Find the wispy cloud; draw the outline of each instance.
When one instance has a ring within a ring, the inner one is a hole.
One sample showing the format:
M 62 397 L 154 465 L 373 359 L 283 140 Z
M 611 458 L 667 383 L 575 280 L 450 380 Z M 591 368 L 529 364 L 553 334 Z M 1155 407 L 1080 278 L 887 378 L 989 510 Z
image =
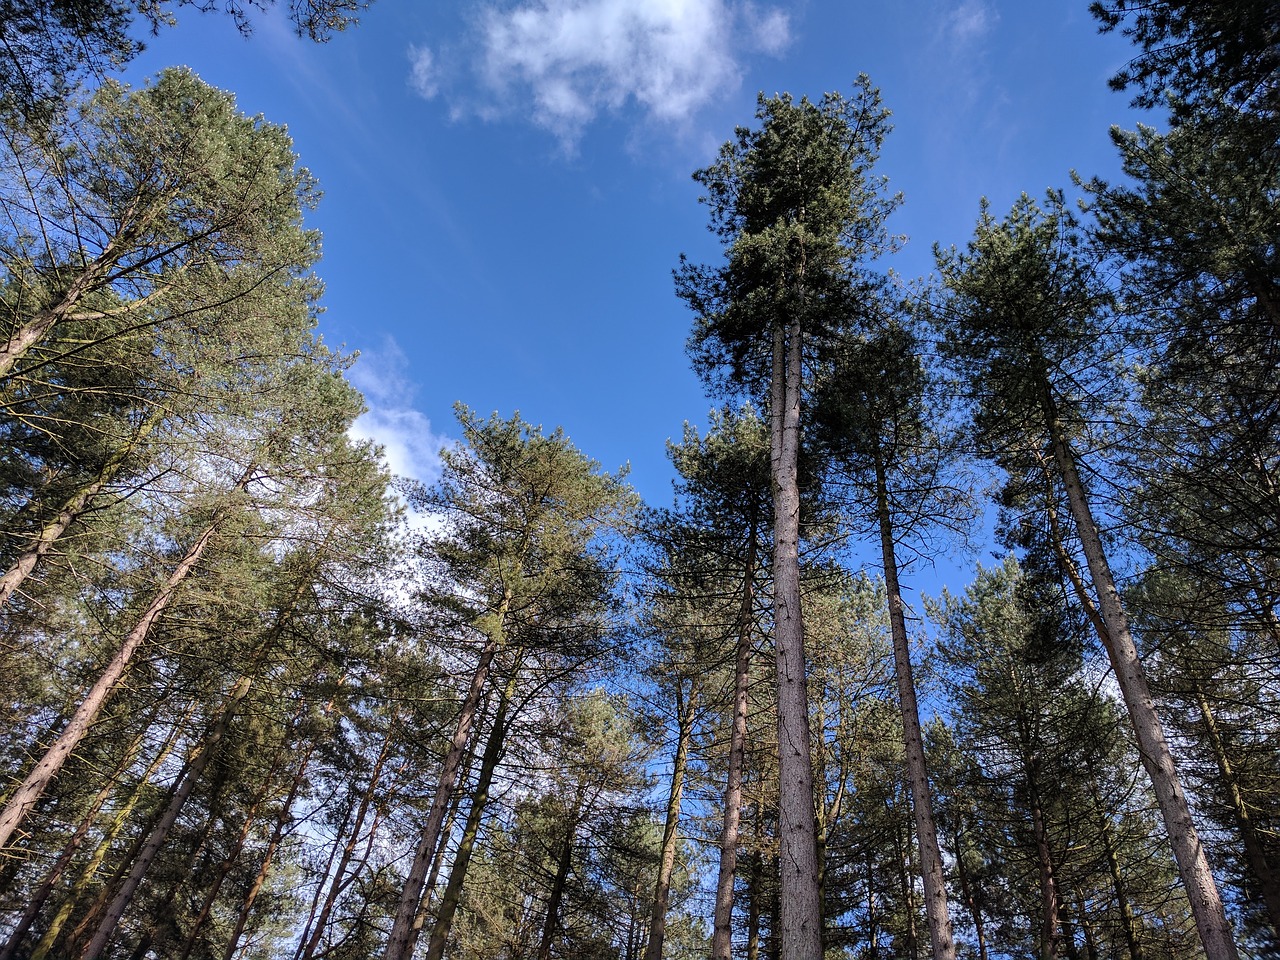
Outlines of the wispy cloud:
M 375 442 L 382 447 L 389 467 L 395 475 L 430 483 L 440 475 L 439 451 L 449 439 L 434 432 L 427 417 L 411 405 L 414 389 L 408 377 L 408 359 L 395 341 L 388 337 L 377 349 L 363 350 L 348 374 L 349 381 L 364 395 L 368 410 L 354 424 L 351 431 L 354 436 Z
M 964 1 L 947 9 L 940 21 L 941 39 L 952 52 L 962 52 L 984 39 L 993 30 L 999 19 L 999 13 L 985 0 L 962 0 Z
M 439 77 L 434 55 L 430 48 L 423 46 L 411 45 L 409 49 L 409 57 L 411 65 L 410 78 L 410 84 L 417 93 L 427 99 L 433 98 L 439 91 Z
M 705 104 L 740 86 L 743 56 L 754 52 L 778 56 L 790 43 L 790 19 L 783 10 L 728 0 L 527 0 L 514 6 L 486 8 L 477 20 L 475 69 L 482 102 L 470 111 L 486 117 L 519 110 L 570 146 L 597 116 L 635 106 L 647 120 L 674 125 L 686 124 Z M 414 87 L 429 98 L 440 90 L 432 51 L 416 46 L 410 56 Z

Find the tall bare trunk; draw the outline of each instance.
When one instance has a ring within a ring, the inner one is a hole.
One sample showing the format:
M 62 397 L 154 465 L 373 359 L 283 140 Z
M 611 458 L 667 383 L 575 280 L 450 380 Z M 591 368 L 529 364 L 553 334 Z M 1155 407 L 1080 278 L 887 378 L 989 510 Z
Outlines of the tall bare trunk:
M 513 597 L 508 589 L 496 615 L 496 624 L 490 630 L 459 713 L 454 732 L 443 763 L 427 820 L 423 828 L 411 867 L 404 886 L 385 954 L 385 960 L 410 960 L 422 922 L 419 912 L 426 877 L 440 839 L 445 816 L 457 784 L 458 773 L 493 659 L 501 643 L 504 618 Z
M 1077 467 L 1046 376 L 1042 376 L 1040 398 L 1054 457 L 1090 573 L 1105 628 L 1099 632 L 1136 734 L 1140 757 L 1151 780 L 1173 850 L 1179 873 L 1188 895 L 1199 936 L 1209 960 L 1238 960 L 1238 953 L 1220 895 L 1192 817 L 1129 624 Z
M 913 878 L 915 865 L 911 859 L 912 844 L 909 837 L 905 838 L 899 828 L 899 818 L 893 809 L 894 799 L 886 800 L 886 806 L 893 825 L 893 838 L 900 891 L 904 908 L 906 926 L 904 955 L 911 960 L 917 960 L 919 953 L 919 940 L 916 922 L 917 918 Z
M 1209 745 L 1223 782 L 1226 786 L 1231 809 L 1245 854 L 1245 860 L 1253 875 L 1269 921 L 1276 935 L 1280 937 L 1280 879 L 1274 866 L 1270 863 L 1240 786 L 1239 778 L 1229 756 L 1210 703 L 1198 684 L 1195 690 L 1197 706 L 1208 737 Z
M 248 677 L 241 677 L 234 686 L 220 711 L 218 718 L 189 762 L 186 772 L 160 820 L 153 828 L 125 880 L 113 899 L 92 937 L 80 954 L 81 960 L 94 960 L 101 956 L 138 887 L 168 836 L 182 809 L 229 727 L 237 702 L 247 694 L 251 682 Z
M 17 828 L 42 795 L 47 786 L 60 772 L 67 758 L 88 732 L 106 700 L 114 690 L 135 652 L 146 639 L 154 625 L 202 556 L 224 517 L 225 511 L 219 511 L 193 543 L 88 693 L 61 733 L 23 782 L 14 792 L 0 816 L 0 850 L 7 846 Z
M 764 898 L 763 885 L 764 876 L 763 855 L 759 844 L 761 836 L 758 813 L 754 821 L 754 837 L 756 841 L 756 847 L 750 854 L 750 869 L 748 875 L 747 956 L 747 960 L 759 960 L 760 953 L 762 904 Z
M 756 549 L 757 541 L 754 512 L 749 528 L 735 662 L 735 680 L 726 787 L 724 797 L 724 821 L 720 839 L 720 859 L 716 892 L 711 953 L 712 960 L 730 960 L 732 939 L 732 916 L 742 800 L 742 781 L 745 755 L 750 667 L 754 618 Z
M 974 895 L 964 863 L 963 828 L 957 824 L 955 839 L 955 859 L 962 896 L 970 914 L 975 930 L 979 960 L 988 960 L 984 923 L 981 911 Z
M 697 708 L 699 688 L 697 678 L 691 681 L 687 697 L 683 695 L 683 678 L 676 678 L 676 685 L 678 734 L 669 791 L 663 835 L 660 849 L 659 872 L 653 899 L 648 938 L 643 960 L 662 960 L 664 944 L 666 916 L 669 905 L 671 880 L 674 870 L 684 781 L 695 713 Z
M 566 831 L 558 852 L 557 865 L 548 900 L 547 912 L 544 918 L 541 938 L 536 960 L 551 960 L 552 950 L 556 933 L 560 924 L 560 910 L 566 887 L 572 861 L 572 854 L 575 841 L 582 796 L 579 792 L 578 802 L 572 816 L 566 825 Z
M 1061 940 L 1061 901 L 1040 793 L 1036 780 L 1028 767 L 1027 784 L 1032 817 L 1033 833 L 1036 846 L 1038 874 L 1041 897 L 1040 953 L 1041 960 L 1057 960 Z
M 489 736 L 482 756 L 475 789 L 468 815 L 430 937 L 426 960 L 441 960 L 460 900 L 465 879 L 487 803 L 494 773 L 505 749 L 511 683 L 499 698 Z
M 798 466 L 801 412 L 802 338 L 798 321 L 774 329 L 773 372 L 771 383 L 771 446 L 774 505 L 774 602 L 778 699 L 777 715 L 779 764 L 779 853 L 781 892 L 781 950 L 783 960 L 822 960 L 821 929 L 822 909 L 819 890 L 813 780 L 799 568 L 799 505 Z
M 924 890 L 926 912 L 934 960 L 955 960 L 956 952 L 949 915 L 942 861 L 934 817 L 905 621 L 904 606 L 900 591 L 892 519 L 889 508 L 886 471 L 881 452 L 877 446 L 875 458 L 878 518 L 883 566 L 887 589 L 895 667 L 904 735 L 906 771 L 909 779 Z

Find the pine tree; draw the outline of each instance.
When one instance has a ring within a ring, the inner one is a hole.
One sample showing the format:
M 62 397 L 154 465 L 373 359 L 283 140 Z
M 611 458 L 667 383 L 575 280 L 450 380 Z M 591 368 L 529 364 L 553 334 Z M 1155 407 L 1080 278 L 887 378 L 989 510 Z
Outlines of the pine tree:
M 1109 329 L 1111 298 L 1084 253 L 1080 232 L 1064 208 L 1061 194 L 1051 194 L 1047 212 L 1024 195 L 1004 221 L 998 223 L 985 208 L 967 252 L 939 252 L 939 267 L 951 296 L 942 309 L 944 346 L 961 367 L 976 398 L 976 427 L 980 444 L 997 463 L 1018 478 L 1038 475 L 1065 496 L 1093 590 L 1089 592 L 1060 536 L 1051 538 L 1106 651 L 1137 737 L 1139 753 L 1152 782 L 1184 886 L 1195 911 L 1198 931 L 1210 960 L 1235 960 L 1237 951 L 1220 894 L 1206 858 L 1129 623 L 1082 474 L 1080 440 L 1096 406 L 1115 394 L 1104 359 L 1115 344 Z
M 805 367 L 857 309 L 857 297 L 867 286 L 864 263 L 890 245 L 883 224 L 895 201 L 884 197 L 882 181 L 870 173 L 889 123 L 877 93 L 864 76 L 849 99 L 830 93 L 817 104 L 784 96 L 758 100 L 758 129 L 739 128 L 734 140 L 723 145 L 717 162 L 694 176 L 708 191 L 712 227 L 726 246 L 726 265 L 713 269 L 683 262 L 677 276 L 677 291 L 698 316 L 690 344 L 696 370 L 711 384 L 729 392 L 745 390 L 761 401 L 769 417 L 774 511 L 773 576 L 781 789 L 782 951 L 785 960 L 816 960 L 821 954 L 821 920 L 799 563 L 801 513 L 799 471 L 803 408 L 810 386 Z

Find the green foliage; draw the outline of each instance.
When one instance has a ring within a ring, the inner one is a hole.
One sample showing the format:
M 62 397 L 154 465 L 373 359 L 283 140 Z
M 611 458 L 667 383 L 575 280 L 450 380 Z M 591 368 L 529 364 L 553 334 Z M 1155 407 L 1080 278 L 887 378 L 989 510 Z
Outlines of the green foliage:
M 1280 118 L 1280 17 L 1280 5 L 1273 0 L 1160 0 L 1151 3 L 1132 0 L 1094 0 L 1089 7 L 1104 33 L 1118 28 L 1140 48 L 1140 53 L 1109 81 L 1115 90 L 1137 88 L 1133 103 L 1146 107 L 1162 106 L 1172 98 L 1176 118 L 1185 106 L 1214 108 L 1219 102 L 1231 109 L 1246 109 Z
M 738 128 L 735 138 L 724 145 L 715 164 L 693 175 L 707 191 L 704 201 L 710 208 L 710 228 L 726 244 L 726 265 L 717 269 L 682 261 L 676 273 L 677 293 L 698 316 L 688 346 L 695 370 L 710 384 L 760 395 L 772 372 L 772 333 L 795 321 L 818 347 L 865 308 L 859 296 L 879 283 L 864 264 L 894 247 L 884 223 L 901 198 L 885 196 L 886 179 L 871 173 L 890 124 L 878 91 L 863 74 L 848 98 L 832 92 L 815 104 L 803 97 L 798 104 L 787 95 L 757 101 L 758 129 Z

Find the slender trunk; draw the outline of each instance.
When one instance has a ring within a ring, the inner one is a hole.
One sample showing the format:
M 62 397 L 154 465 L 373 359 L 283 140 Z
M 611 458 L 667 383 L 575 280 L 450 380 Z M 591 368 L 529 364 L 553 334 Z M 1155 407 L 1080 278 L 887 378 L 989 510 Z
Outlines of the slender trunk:
M 919 953 L 919 941 L 916 920 L 917 916 L 913 882 L 914 866 L 910 859 L 912 845 L 908 837 L 905 841 L 899 827 L 899 819 L 891 798 L 886 804 L 893 828 L 893 836 L 900 892 L 904 906 L 906 929 L 905 938 L 906 944 L 905 955 L 912 960 L 917 960 Z
M 231 960 L 238 948 L 239 941 L 247 925 L 253 906 L 269 875 L 275 854 L 283 840 L 286 831 L 292 820 L 293 807 L 305 781 L 305 775 L 315 748 L 314 743 L 306 752 L 298 767 L 278 816 L 254 879 L 237 912 L 237 918 L 223 954 L 223 960 Z M 247 840 L 248 820 L 240 835 L 240 846 Z M 206 901 L 206 909 L 212 905 L 212 898 L 216 893 L 216 886 Z M 188 954 L 184 951 L 181 960 L 186 960 Z M 228 867 L 234 862 L 228 857 Z
M 1188 895 L 1199 936 L 1209 960 L 1238 960 L 1238 953 L 1220 895 L 1197 831 L 1149 687 L 1119 592 L 1114 579 L 1077 468 L 1046 377 L 1041 377 L 1041 404 L 1054 454 L 1106 628 L 1100 634 L 1132 722 L 1142 762 L 1151 780 L 1181 878 Z
M 556 932 L 559 925 L 559 916 L 572 861 L 572 853 L 576 837 L 577 823 L 580 811 L 576 808 L 567 826 L 567 830 L 559 850 L 556 871 L 548 900 L 547 912 L 544 920 L 541 939 L 536 960 L 550 960 Z M 581 805 L 581 792 L 577 802 Z
M 220 863 L 214 882 L 210 884 L 201 907 L 191 925 L 178 960 L 187 960 L 195 945 L 197 936 L 208 919 L 223 883 L 234 867 L 245 847 L 261 806 L 265 803 L 276 776 L 285 762 L 287 746 L 277 750 L 263 782 L 262 788 L 247 813 L 231 849 Z M 305 776 L 305 772 L 316 747 L 313 743 L 305 752 L 294 776 L 274 829 L 255 881 L 241 906 L 226 954 L 227 959 L 234 954 L 236 942 L 241 934 L 254 900 L 266 877 L 275 847 L 280 842 L 291 815 L 292 807 Z M 300 706 L 289 724 L 290 738 L 296 731 L 305 706 Z M 326 708 L 326 712 L 332 708 L 331 700 Z
M 354 822 L 335 869 L 318 916 L 306 927 L 294 960 L 311 960 L 318 948 L 331 913 L 339 896 L 346 885 L 345 877 L 360 840 L 365 820 L 372 805 L 376 789 L 380 782 L 383 768 L 390 753 L 394 738 L 393 733 L 394 724 L 389 724 L 386 737 L 370 774 L 370 781 L 361 796 Z M 335 854 L 346 824 L 346 819 L 335 841 Z M 328 868 L 324 876 L 330 876 Z
M 71 524 L 84 515 L 94 499 L 119 473 L 133 452 L 164 418 L 161 408 L 156 408 L 146 418 L 126 443 L 115 451 L 99 471 L 97 476 L 66 499 L 56 516 L 44 525 L 34 540 L 16 559 L 0 580 L 0 607 L 4 606 Z
M 1057 960 L 1061 935 L 1060 899 L 1041 798 L 1036 780 L 1028 765 L 1027 777 L 1028 797 L 1031 809 L 1033 834 L 1036 846 L 1039 883 L 1041 894 L 1040 960 Z
M 819 903 L 825 903 L 827 842 L 830 826 L 827 815 L 826 788 L 829 781 L 828 756 L 828 746 L 825 733 L 826 728 L 825 689 L 820 689 L 812 704 L 811 727 L 816 748 L 812 756 L 815 791 L 815 852 L 817 867 L 817 883 Z M 822 934 L 825 942 L 825 914 L 822 918 Z
M 31 960 L 44 960 L 54 949 L 75 907 L 97 882 L 97 873 L 118 836 L 124 829 L 134 809 L 141 799 L 152 778 L 169 757 L 194 708 L 190 708 L 172 725 L 164 743 L 135 785 L 128 798 L 120 807 L 112 818 L 88 862 L 80 873 L 31 954 Z M 96 912 L 98 904 L 94 904 L 89 916 Z
M 664 829 L 660 850 L 659 871 L 653 899 L 648 941 L 643 960 L 661 960 L 664 947 L 666 915 L 669 905 L 671 879 L 674 871 L 684 781 L 698 698 L 698 679 L 691 680 L 688 698 L 681 696 L 683 679 L 677 678 L 676 683 L 678 736 L 669 790 Z
M 757 544 L 755 514 L 753 509 L 749 530 L 744 575 L 742 603 L 739 616 L 735 669 L 733 712 L 730 736 L 727 779 L 724 797 L 724 821 L 720 839 L 720 859 L 716 891 L 711 952 L 712 960 L 730 960 L 732 939 L 732 916 L 742 800 L 742 781 L 745 755 L 750 667 L 754 616 L 756 548 Z
M 355 796 L 348 796 L 340 821 L 336 827 L 335 833 L 323 871 L 319 874 L 306 919 L 301 926 L 297 945 L 292 960 L 300 960 L 305 956 L 310 957 L 321 939 L 331 904 L 330 897 L 335 901 L 341 889 L 342 869 L 334 873 L 334 865 L 341 853 L 345 859 L 358 843 L 359 825 L 350 836 L 347 831 L 357 804 Z M 322 917 L 317 919 L 318 912 L 322 911 L 321 900 L 325 900 Z M 361 806 L 365 803 L 362 797 Z
M 1090 921 L 1087 907 L 1082 901 L 1079 905 L 1080 923 L 1084 936 L 1087 960 L 1100 960 L 1100 952 L 1093 925 Z
M 821 960 L 821 906 L 818 881 L 814 792 L 799 573 L 799 512 L 798 463 L 801 411 L 802 340 L 799 322 L 775 328 L 771 393 L 771 444 L 775 531 L 774 546 L 774 602 L 778 696 L 777 719 L 779 762 L 779 862 L 781 889 L 781 949 L 784 960 Z
M 963 839 L 963 833 L 961 829 L 957 828 L 955 840 L 955 860 L 963 899 L 969 911 L 974 927 L 978 950 L 979 960 L 988 960 L 984 923 L 980 909 L 972 890 L 967 871 L 964 865 Z
M 505 749 L 510 694 L 515 678 L 500 695 L 489 736 L 482 756 L 475 789 L 468 815 L 430 937 L 426 960 L 441 960 L 461 897 L 465 879 L 488 799 L 494 773 Z
M 248 677 L 240 677 L 222 707 L 219 717 L 190 761 L 186 772 L 160 820 L 153 828 L 127 877 L 112 901 L 90 941 L 80 953 L 81 960 L 94 960 L 101 956 L 138 887 L 168 836 L 182 809 L 226 732 L 233 716 L 236 704 L 247 694 L 251 682 Z
M 768 901 L 768 935 L 765 942 L 765 952 L 768 960 L 784 960 L 782 950 L 782 938 L 781 903 L 782 893 L 780 884 L 776 883 L 771 886 Z M 779 858 L 775 855 L 772 859 L 770 874 L 775 877 L 779 876 Z
M 910 786 L 923 882 L 926 912 L 934 960 L 955 960 L 956 952 L 949 915 L 942 860 L 933 813 L 919 714 L 910 658 L 910 651 L 900 590 L 891 516 L 889 506 L 886 471 L 880 449 L 877 445 L 875 456 L 877 508 L 883 566 L 887 589 L 895 667 L 904 735 L 906 770 Z
M 756 848 L 750 853 L 750 869 L 748 877 L 747 956 L 747 960 L 759 960 L 760 951 L 761 903 L 764 894 L 762 889 L 764 876 L 763 857 L 759 846 L 760 834 L 757 814 L 755 829 Z
M 879 913 L 876 900 L 875 874 L 872 853 L 868 847 L 865 857 L 867 900 L 867 920 L 870 960 L 878 960 L 879 954 Z
M 1136 918 L 1126 893 L 1108 812 L 1103 806 L 1095 786 L 1092 782 L 1090 786 L 1095 809 L 1099 817 L 1100 831 L 1104 853 L 1121 917 L 1123 932 L 1130 960 L 1145 960 L 1145 952 L 1142 945 L 1141 934 L 1141 927 Z
M 497 612 L 458 716 L 455 729 L 442 766 L 435 795 L 406 880 L 388 942 L 384 960 L 410 960 L 421 925 L 419 910 L 427 873 L 439 842 L 445 815 L 456 787 L 458 773 L 492 662 L 502 640 L 503 623 L 512 598 L 509 588 Z
M 167 580 L 58 737 L 23 782 L 14 792 L 0 815 L 0 850 L 7 846 L 15 831 L 62 768 L 67 758 L 88 732 L 106 700 L 114 690 L 135 652 L 148 636 L 152 628 L 205 551 L 225 515 L 221 509 L 197 538 Z
M 41 912 L 53 889 L 86 839 L 102 808 L 129 767 L 137 757 L 145 738 L 145 728 L 129 746 L 113 775 L 107 778 L 94 798 L 76 830 L 64 847 L 58 859 L 31 893 L 27 907 L 0 952 L 0 960 L 13 960 L 18 946 Z
M 1269 922 L 1276 934 L 1280 936 L 1280 878 L 1268 859 L 1240 787 L 1239 778 L 1227 754 L 1226 747 L 1210 704 L 1202 689 L 1197 685 L 1195 691 L 1197 704 L 1208 738 L 1209 745 L 1223 782 L 1226 786 L 1232 812 L 1245 854 L 1245 860 L 1256 882 Z

